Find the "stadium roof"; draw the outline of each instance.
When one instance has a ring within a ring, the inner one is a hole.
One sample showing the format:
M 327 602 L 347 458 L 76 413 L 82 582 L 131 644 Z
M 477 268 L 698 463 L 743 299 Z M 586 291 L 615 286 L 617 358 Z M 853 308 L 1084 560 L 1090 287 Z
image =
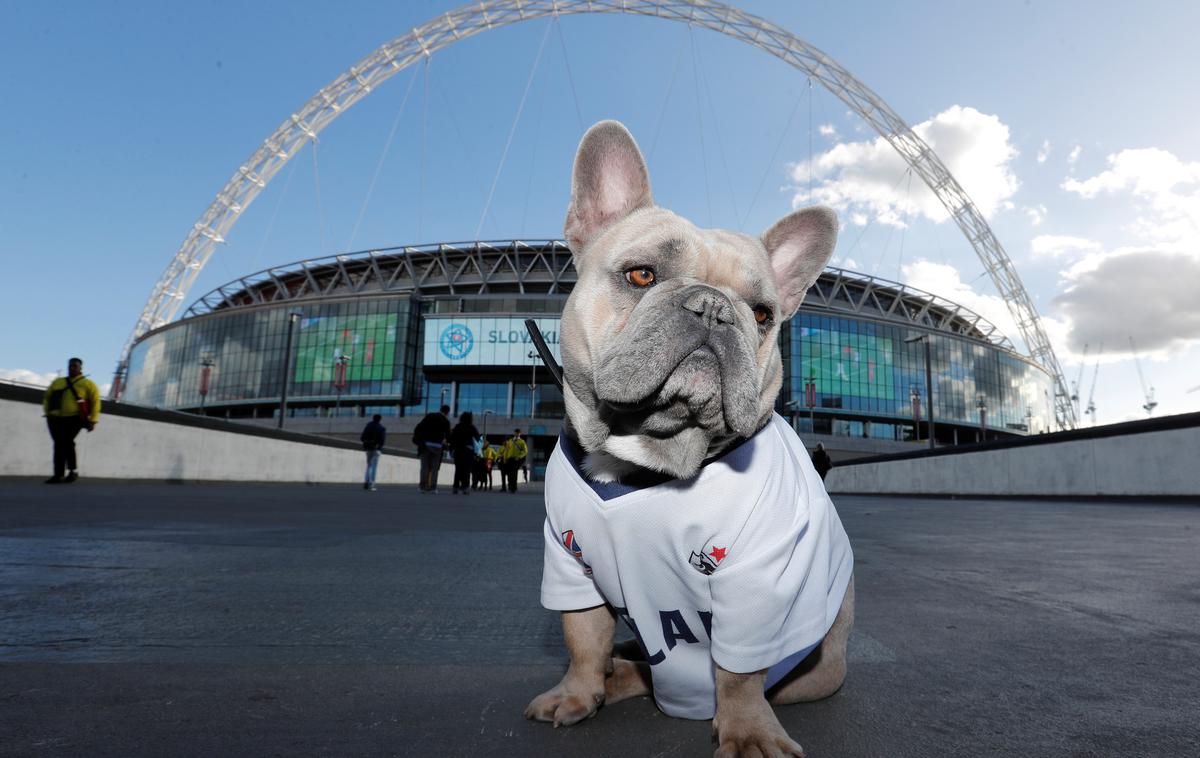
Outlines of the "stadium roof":
M 408 293 L 431 298 L 491 295 L 568 295 L 577 279 L 570 252 L 562 240 L 506 240 L 435 244 L 387 248 L 302 260 L 253 273 L 218 287 L 196 300 L 185 312 L 185 318 L 234 309 L 287 302 Z M 939 296 L 892 281 L 844 269 L 827 267 L 807 294 L 802 309 L 811 312 L 825 311 L 909 324 L 982 341 L 1015 352 L 1013 345 L 995 326 L 975 312 Z

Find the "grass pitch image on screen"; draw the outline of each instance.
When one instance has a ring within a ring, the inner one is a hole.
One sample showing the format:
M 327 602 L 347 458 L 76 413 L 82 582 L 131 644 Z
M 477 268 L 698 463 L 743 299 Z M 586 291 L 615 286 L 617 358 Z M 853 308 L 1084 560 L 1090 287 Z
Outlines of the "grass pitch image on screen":
M 802 363 L 797 379 L 802 382 L 815 377 L 817 394 L 829 396 L 852 396 L 891 400 L 895 400 L 896 394 L 893 378 L 893 343 L 891 339 L 862 334 L 856 334 L 822 330 L 805 327 L 801 331 Z
M 339 356 L 345 355 L 349 359 L 345 374 L 346 382 L 370 380 L 391 381 L 395 371 L 395 351 L 398 316 L 392 313 L 349 316 L 312 317 L 302 319 L 299 324 L 299 336 L 293 380 L 298 383 L 321 383 L 333 385 Z

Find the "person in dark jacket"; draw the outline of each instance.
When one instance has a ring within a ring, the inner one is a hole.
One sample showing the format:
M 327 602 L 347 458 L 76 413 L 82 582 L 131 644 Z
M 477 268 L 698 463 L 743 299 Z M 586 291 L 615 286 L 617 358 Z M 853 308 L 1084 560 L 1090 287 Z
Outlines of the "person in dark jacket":
M 450 435 L 451 427 L 449 419 L 450 407 L 444 404 L 438 412 L 428 414 L 419 422 L 414 430 L 413 441 L 417 447 L 420 460 L 420 491 L 437 493 L 438 472 L 442 459 L 444 446 Z
M 828 471 L 833 467 L 833 462 L 821 443 L 818 444 L 812 455 L 812 460 L 814 467 L 823 481 Z
M 375 414 L 372 419 L 364 428 L 360 436 L 366 456 L 366 468 L 363 488 L 372 491 L 376 490 L 375 480 L 378 463 L 386 437 L 386 429 L 381 423 L 382 418 L 381 414 Z
M 473 424 L 473 413 L 465 412 L 459 415 L 459 421 L 450 434 L 450 444 L 455 466 L 453 486 L 453 494 L 470 494 L 471 486 L 471 474 L 475 459 L 475 446 L 480 437 L 479 432 Z

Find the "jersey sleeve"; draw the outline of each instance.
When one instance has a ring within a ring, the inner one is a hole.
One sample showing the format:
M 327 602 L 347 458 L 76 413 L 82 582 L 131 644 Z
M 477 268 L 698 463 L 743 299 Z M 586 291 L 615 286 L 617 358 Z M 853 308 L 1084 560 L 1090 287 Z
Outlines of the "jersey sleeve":
M 548 515 L 544 528 L 544 560 L 541 590 L 541 604 L 547 609 L 564 611 L 577 610 L 594 607 L 605 603 L 595 584 L 589 568 L 579 558 L 575 557 L 559 539 L 559 534 Z
M 766 669 L 793 654 L 819 642 L 834 621 L 828 610 L 830 593 L 844 578 L 846 559 L 835 540 L 823 539 L 822 531 L 829 531 L 826 494 L 808 487 L 799 472 L 770 477 L 743 527 L 729 548 L 728 557 L 709 579 L 712 599 L 712 654 L 714 661 L 729 672 L 748 673 Z

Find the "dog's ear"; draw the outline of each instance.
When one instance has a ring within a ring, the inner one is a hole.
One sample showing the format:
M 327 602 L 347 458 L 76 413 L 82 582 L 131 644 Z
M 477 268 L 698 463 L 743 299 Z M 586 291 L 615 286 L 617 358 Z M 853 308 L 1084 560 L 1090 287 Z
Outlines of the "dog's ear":
M 573 253 L 578 255 L 600 231 L 637 209 L 653 204 L 647 167 L 635 140 L 620 122 L 608 120 L 592 126 L 581 140 L 574 163 L 571 200 L 564 228 L 565 239 Z
M 769 254 L 776 284 L 780 297 L 779 313 L 781 321 L 791 318 L 799 307 L 807 291 L 820 275 L 832 254 L 836 243 L 838 224 L 835 212 L 825 207 L 810 207 L 795 212 L 778 221 L 761 237 Z

